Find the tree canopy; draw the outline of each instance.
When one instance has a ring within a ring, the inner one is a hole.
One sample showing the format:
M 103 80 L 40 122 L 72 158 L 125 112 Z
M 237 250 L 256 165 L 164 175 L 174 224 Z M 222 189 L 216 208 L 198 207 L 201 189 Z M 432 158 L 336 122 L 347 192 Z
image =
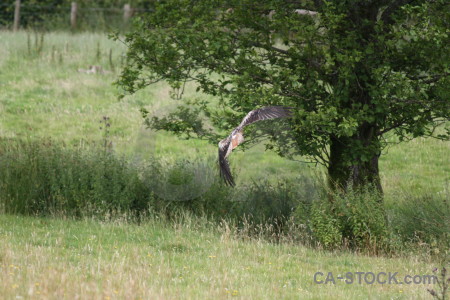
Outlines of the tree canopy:
M 224 136 L 216 133 L 235 127 L 246 113 L 257 107 L 272 105 L 282 105 L 296 108 L 295 116 L 290 121 L 290 130 L 271 132 L 267 147 L 285 156 L 306 155 L 327 166 L 330 182 L 345 188 L 348 184 L 357 185 L 372 182 L 381 189 L 378 171 L 378 158 L 386 143 L 384 136 L 390 131 L 401 140 L 433 134 L 435 128 L 449 119 L 450 54 L 449 47 L 449 2 L 444 0 L 426 1 L 401 0 L 285 1 L 209 1 L 167 0 L 157 2 L 155 11 L 136 20 L 134 30 L 125 36 L 124 41 L 128 46 L 128 63 L 117 82 L 127 92 L 132 93 L 160 80 L 165 80 L 176 90 L 182 90 L 185 83 L 193 80 L 201 92 L 216 96 L 214 105 L 207 100 L 183 102 L 179 110 L 164 118 L 150 117 L 147 123 L 153 127 L 217 142 Z M 448 140 L 449 132 L 442 131 L 434 137 Z M 245 134 L 257 138 L 257 129 Z

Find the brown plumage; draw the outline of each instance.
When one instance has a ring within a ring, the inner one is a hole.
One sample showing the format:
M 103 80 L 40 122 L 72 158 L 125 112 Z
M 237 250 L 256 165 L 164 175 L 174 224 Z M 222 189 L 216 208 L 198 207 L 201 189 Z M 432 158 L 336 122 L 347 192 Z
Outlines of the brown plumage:
M 225 183 L 231 186 L 235 186 L 234 180 L 231 174 L 230 167 L 227 158 L 236 147 L 244 141 L 243 132 L 244 127 L 255 122 L 264 120 L 287 117 L 291 116 L 291 109 L 293 109 L 289 107 L 277 106 L 269 106 L 250 111 L 244 118 L 237 128 L 236 127 L 228 137 L 220 141 L 218 145 L 219 147 L 219 156 L 220 176 L 224 179 Z

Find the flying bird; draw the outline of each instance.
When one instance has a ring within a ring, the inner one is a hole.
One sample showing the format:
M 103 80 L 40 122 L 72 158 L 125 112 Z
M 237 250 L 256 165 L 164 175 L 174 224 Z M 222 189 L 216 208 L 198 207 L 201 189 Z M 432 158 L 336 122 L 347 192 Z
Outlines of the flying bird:
M 235 185 L 234 180 L 231 174 L 230 167 L 227 158 L 237 146 L 244 142 L 243 131 L 244 127 L 255 122 L 265 120 L 279 118 L 290 117 L 292 108 L 291 107 L 277 106 L 269 106 L 250 111 L 241 122 L 231 133 L 228 137 L 222 140 L 218 144 L 219 148 L 218 152 L 219 156 L 219 160 L 220 174 L 227 185 L 233 186 Z

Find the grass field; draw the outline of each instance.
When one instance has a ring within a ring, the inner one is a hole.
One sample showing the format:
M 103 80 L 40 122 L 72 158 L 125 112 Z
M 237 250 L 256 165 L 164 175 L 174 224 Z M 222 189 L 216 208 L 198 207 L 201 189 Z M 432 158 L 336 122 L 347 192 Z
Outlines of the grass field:
M 431 274 L 435 263 L 415 257 L 388 258 L 363 256 L 350 253 L 334 253 L 310 249 L 286 242 L 279 244 L 272 244 L 259 239 L 243 240 L 226 226 L 215 226 L 203 220 L 186 218 L 178 224 L 168 225 L 165 221 L 152 220 L 139 226 L 127 224 L 119 221 L 115 223 L 103 223 L 96 221 L 79 221 L 30 218 L 0 215 L 0 287 L 3 299 L 19 299 L 23 298 L 42 299 L 224 299 L 232 298 L 251 299 L 429 299 L 426 290 L 434 285 L 378 284 L 347 284 L 342 280 L 335 279 L 336 283 L 314 284 L 314 274 L 332 272 L 335 277 L 350 272 L 398 272 L 399 281 L 406 275 L 418 275 Z M 316 279 L 326 280 L 325 275 Z
M 335 276 L 348 272 L 399 272 L 399 276 L 431 273 L 431 269 L 441 264 L 426 252 L 408 255 L 403 253 L 394 258 L 364 256 L 347 252 L 327 252 L 302 246 L 287 241 L 277 244 L 239 234 L 231 227 L 215 225 L 201 218 L 187 217 L 177 222 L 150 218 L 139 226 L 116 218 L 112 222 L 8 216 L 0 214 L 0 299 L 35 299 L 174 299 L 180 297 L 190 299 L 221 298 L 264 299 L 343 299 L 409 299 L 428 298 L 427 285 L 349 284 L 336 279 L 336 285 L 316 285 L 313 280 L 314 272 L 332 272 Z M 50 33 L 43 37 L 25 33 L 0 32 L 0 137 L 28 139 L 49 138 L 71 145 L 102 144 L 105 137 L 100 121 L 104 115 L 111 117 L 111 128 L 106 140 L 112 141 L 114 151 L 133 157 L 157 156 L 167 159 L 216 157 L 217 147 L 193 140 L 180 140 L 165 133 L 148 131 L 142 125 L 139 108 L 146 107 L 150 112 L 165 113 L 177 104 L 169 98 L 170 89 L 162 82 L 118 101 L 120 91 L 111 83 L 118 77 L 126 47 L 107 39 L 106 35 L 87 33 L 80 34 Z M 385 192 L 385 205 L 388 209 L 412 198 L 428 195 L 439 195 L 448 202 L 450 191 L 450 143 L 421 138 L 397 145 L 392 137 L 393 144 L 385 150 L 380 163 L 382 182 Z M 263 150 L 262 145 L 245 152 L 238 152 L 230 159 L 238 175 L 238 186 L 263 179 L 295 178 L 300 173 L 307 173 L 323 179 L 325 171 L 319 167 L 285 160 Z M 89 74 L 78 72 L 80 68 L 87 69 L 89 65 L 99 65 L 110 72 L 106 74 Z M 195 94 L 193 88 L 187 88 L 186 97 L 208 97 Z

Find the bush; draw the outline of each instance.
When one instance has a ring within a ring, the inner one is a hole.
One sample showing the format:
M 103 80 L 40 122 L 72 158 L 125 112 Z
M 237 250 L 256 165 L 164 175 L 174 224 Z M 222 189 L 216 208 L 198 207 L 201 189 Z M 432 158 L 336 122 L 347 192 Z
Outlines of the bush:
M 355 191 L 351 190 L 345 194 L 333 193 L 327 197 L 324 195 L 314 201 L 308 206 L 299 206 L 296 213 L 298 221 L 306 225 L 314 239 L 324 247 L 329 249 L 339 247 L 349 247 L 353 249 L 366 249 L 377 252 L 385 243 L 387 236 L 387 227 L 383 202 L 380 194 L 373 188 L 365 188 L 367 189 Z
M 327 201 L 319 200 L 314 202 L 310 210 L 310 230 L 313 236 L 320 244 L 329 249 L 339 247 L 341 246 L 343 236 L 341 227 L 338 219 L 333 210 L 333 205 Z

